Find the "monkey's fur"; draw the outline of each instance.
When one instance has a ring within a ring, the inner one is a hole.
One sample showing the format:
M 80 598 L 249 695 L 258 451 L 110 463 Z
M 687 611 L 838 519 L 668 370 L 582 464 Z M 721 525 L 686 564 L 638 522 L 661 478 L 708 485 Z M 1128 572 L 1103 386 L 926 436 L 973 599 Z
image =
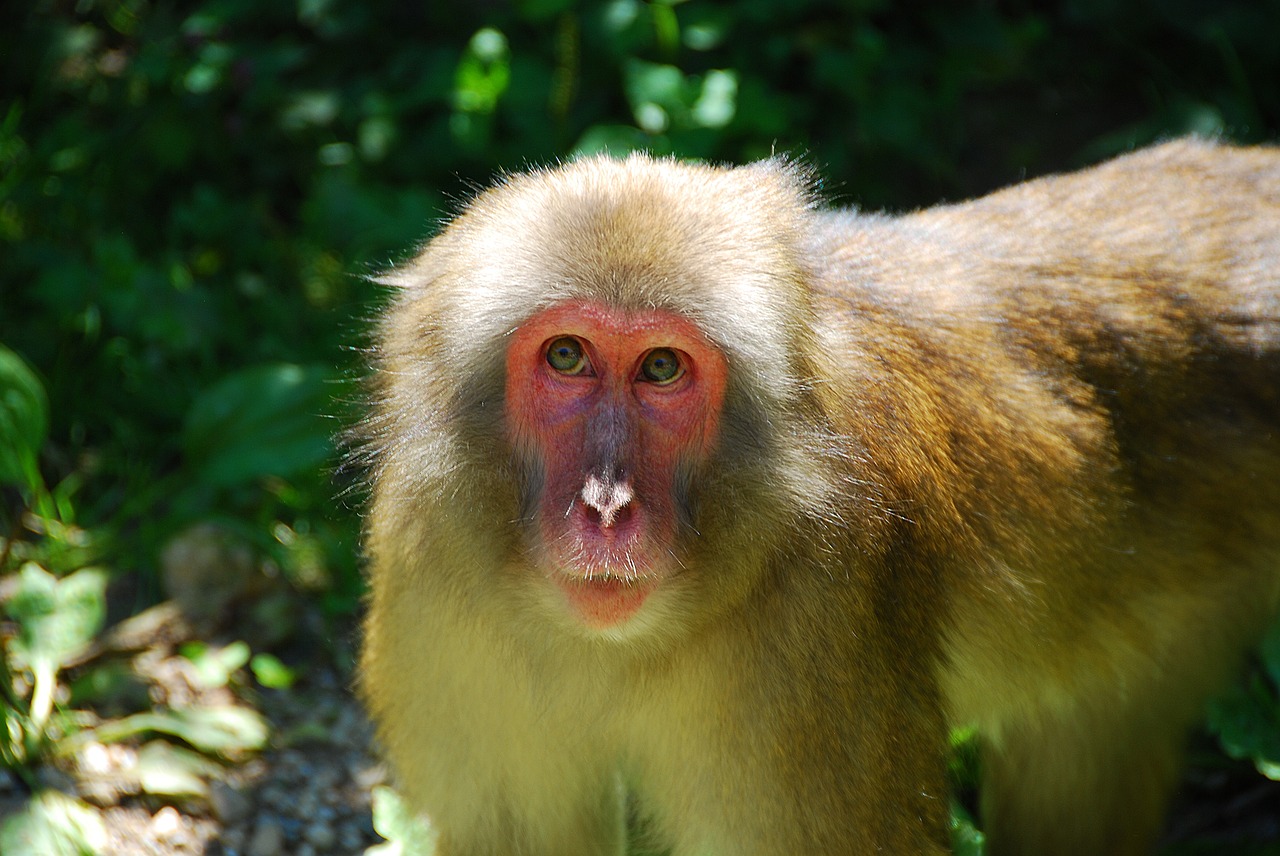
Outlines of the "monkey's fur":
M 975 201 L 893 218 L 819 208 L 804 170 L 780 160 L 730 170 L 647 158 L 591 159 L 508 179 L 476 198 L 414 261 L 386 277 L 399 291 L 380 331 L 374 412 L 367 427 L 375 478 L 367 531 L 371 589 L 361 685 L 403 792 L 438 828 L 440 854 L 558 856 L 622 853 L 627 805 L 677 856 L 943 853 L 947 848 L 947 727 L 974 724 L 982 736 L 982 818 L 992 854 L 1148 853 L 1176 778 L 1184 732 L 1280 603 L 1280 150 L 1183 141 L 1152 148 L 1080 173 L 1028 182 Z M 538 310 L 583 299 L 626 308 L 662 308 L 692 320 L 727 357 L 728 378 L 715 452 L 692 467 L 687 520 L 669 593 L 616 632 L 588 632 L 532 594 L 543 577 L 529 568 L 531 472 L 513 454 L 504 406 L 504 351 L 511 333 Z

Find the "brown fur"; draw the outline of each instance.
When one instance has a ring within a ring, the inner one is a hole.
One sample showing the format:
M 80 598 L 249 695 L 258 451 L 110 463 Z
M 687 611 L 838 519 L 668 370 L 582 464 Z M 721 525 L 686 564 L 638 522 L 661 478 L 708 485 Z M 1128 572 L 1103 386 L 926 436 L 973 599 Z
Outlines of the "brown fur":
M 441 854 L 620 854 L 625 794 L 675 854 L 944 853 L 947 725 L 978 725 L 984 740 L 983 818 L 993 854 L 1147 853 L 1174 783 L 1184 730 L 1280 601 L 1280 152 L 1185 141 L 1150 149 L 1075 175 L 1033 181 L 973 202 L 892 218 L 818 209 L 802 170 L 777 161 L 729 170 L 647 159 L 593 159 L 508 180 L 482 195 L 390 281 L 402 287 L 381 331 L 375 411 L 369 426 L 376 481 L 367 535 L 372 589 L 363 662 L 363 690 L 405 794 L 437 824 Z M 671 309 L 695 321 L 726 354 L 730 373 L 718 450 L 690 489 L 696 512 L 671 597 L 623 634 L 590 636 L 553 622 L 529 591 L 518 475 L 502 428 L 505 337 L 535 312 L 567 299 Z

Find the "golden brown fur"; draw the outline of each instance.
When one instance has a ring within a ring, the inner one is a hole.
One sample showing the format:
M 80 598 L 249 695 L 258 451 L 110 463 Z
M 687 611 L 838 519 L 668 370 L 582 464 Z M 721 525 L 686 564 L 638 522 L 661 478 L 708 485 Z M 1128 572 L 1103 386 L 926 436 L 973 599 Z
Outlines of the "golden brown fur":
M 675 854 L 944 853 L 947 725 L 977 724 L 984 739 L 983 817 L 993 854 L 1145 853 L 1159 828 L 1186 726 L 1280 602 L 1280 152 L 1185 141 L 1150 149 L 1075 175 L 1033 181 L 973 202 L 892 218 L 818 209 L 801 170 L 777 161 L 729 171 L 648 159 L 594 159 L 508 180 L 481 196 L 390 281 L 402 288 L 381 332 L 375 412 L 369 424 L 376 483 L 367 534 L 372 589 L 363 662 L 363 691 L 406 795 L 437 824 L 441 854 L 620 854 L 625 793 Z M 583 297 L 622 306 L 668 308 L 694 321 L 728 358 L 729 376 L 718 448 L 691 486 L 696 512 L 670 596 L 617 634 L 587 634 L 550 615 L 529 591 L 519 479 L 502 425 L 504 340 L 533 312 Z

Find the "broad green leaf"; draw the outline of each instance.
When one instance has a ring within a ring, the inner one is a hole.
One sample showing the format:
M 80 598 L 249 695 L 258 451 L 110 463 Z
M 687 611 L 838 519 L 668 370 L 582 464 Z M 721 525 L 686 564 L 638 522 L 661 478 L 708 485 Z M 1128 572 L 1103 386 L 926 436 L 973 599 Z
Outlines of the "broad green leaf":
M 179 738 L 200 751 L 225 755 L 259 750 L 265 746 L 269 732 L 268 725 L 261 715 L 250 709 L 228 705 L 175 710 L 143 712 L 107 722 L 81 735 L 80 739 L 111 743 L 149 732 L 161 733 Z M 75 741 L 63 741 L 68 744 Z
M 1264 775 L 1270 776 L 1280 762 L 1280 709 L 1269 686 L 1259 676 L 1246 686 L 1236 686 L 1209 704 L 1207 722 L 1210 731 L 1216 734 L 1228 755 L 1238 759 L 1251 760 Z
M 23 811 L 8 818 L 0 828 L 0 852 L 8 856 L 94 856 L 102 851 L 107 843 L 106 829 L 99 814 L 89 806 L 57 791 L 49 790 L 41 792 L 31 799 Z
M 222 767 L 204 756 L 160 740 L 147 742 L 139 751 L 135 770 L 139 784 L 144 792 L 160 796 L 177 797 L 204 796 L 208 791 L 207 779 L 221 773 Z
M 729 124 L 735 116 L 737 110 L 738 74 L 731 70 L 711 70 L 704 77 L 700 94 L 692 109 L 692 115 L 696 125 L 708 128 L 720 128 Z
M 253 367 L 227 376 L 199 395 L 188 413 L 183 437 L 185 451 L 198 479 L 205 484 L 223 487 L 247 483 L 266 476 L 286 478 L 321 467 L 331 454 L 334 424 L 324 416 L 332 410 L 328 379 L 332 371 L 326 367 L 276 364 Z
M 973 819 L 963 807 L 953 803 L 951 814 L 951 834 L 952 852 L 957 856 L 983 856 L 985 852 L 985 835 L 977 828 Z
M 197 681 L 203 686 L 210 689 L 226 686 L 229 682 L 232 675 L 250 661 L 251 653 L 249 646 L 241 640 L 222 647 L 211 647 L 203 643 L 193 643 L 182 647 L 182 654 L 190 660 L 195 668 Z
M 151 729 L 178 737 L 201 751 L 224 754 L 259 750 L 265 746 L 268 736 L 268 726 L 259 713 L 247 708 L 224 705 L 151 713 Z
M 455 108 L 463 112 L 486 114 L 493 112 L 510 82 L 510 61 L 508 44 L 505 35 L 497 29 L 485 27 L 474 34 L 458 66 L 455 76 L 453 98 Z
M 372 790 L 372 815 L 374 828 L 388 843 L 369 848 L 365 852 L 366 856 L 430 856 L 436 851 L 436 834 L 426 820 L 414 813 L 393 789 L 379 785 Z
M 275 689 L 289 689 L 297 678 L 295 672 L 273 655 L 265 653 L 261 653 L 253 656 L 250 665 L 256 679 L 262 686 Z
M 648 133 L 659 133 L 666 129 L 672 116 L 683 116 L 693 104 L 685 76 L 678 67 L 632 59 L 625 65 L 626 92 L 638 125 Z
M 59 579 L 34 563 L 28 563 L 21 569 L 17 588 L 7 605 L 7 613 L 18 624 L 18 633 L 11 650 L 21 663 L 34 670 L 48 668 L 55 671 L 83 651 L 92 641 L 104 623 L 107 576 L 101 569 L 86 568 Z
M 37 456 L 45 441 L 48 428 L 48 401 L 43 385 L 28 364 L 12 350 L 0 345 L 0 484 L 12 484 L 34 489 L 42 488 L 38 475 Z

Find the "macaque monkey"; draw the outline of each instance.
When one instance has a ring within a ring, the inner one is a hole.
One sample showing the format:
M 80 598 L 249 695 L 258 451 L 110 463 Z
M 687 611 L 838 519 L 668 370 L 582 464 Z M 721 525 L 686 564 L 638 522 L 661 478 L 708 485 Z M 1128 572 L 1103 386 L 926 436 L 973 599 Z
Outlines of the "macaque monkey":
M 366 428 L 374 475 L 367 533 L 371 588 L 361 686 L 404 796 L 431 820 L 444 856 L 619 856 L 630 817 L 676 856 L 796 856 L 946 853 L 948 728 L 974 725 L 981 736 L 981 818 L 992 854 L 1135 854 L 1149 852 L 1175 784 L 1184 733 L 1280 604 L 1280 150 L 1180 141 L 1139 152 L 1080 173 L 1028 182 L 978 200 L 895 217 L 821 208 L 807 170 L 784 159 L 728 169 L 646 157 L 594 158 L 507 178 L 477 197 L 410 263 L 385 278 L 398 290 L 378 337 L 374 411 Z

